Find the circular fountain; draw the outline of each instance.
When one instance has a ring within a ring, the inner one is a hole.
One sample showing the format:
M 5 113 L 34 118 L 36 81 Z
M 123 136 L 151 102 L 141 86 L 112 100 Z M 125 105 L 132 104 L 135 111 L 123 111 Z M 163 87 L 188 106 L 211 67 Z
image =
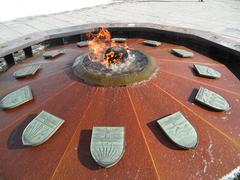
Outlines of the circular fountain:
M 156 71 L 157 67 L 156 63 L 152 57 L 148 56 L 137 50 L 127 50 L 128 54 L 124 62 L 123 58 L 122 61 L 117 63 L 112 63 L 117 60 L 108 61 L 111 62 L 106 64 L 104 62 L 98 61 L 92 61 L 87 53 L 82 54 L 77 57 L 72 67 L 75 75 L 86 83 L 95 85 L 104 86 L 111 86 L 111 87 L 128 85 L 150 79 L 152 75 Z
M 91 34 L 93 38 L 90 42 L 89 49 L 89 53 L 84 53 L 77 57 L 72 67 L 75 75 L 81 80 L 88 84 L 103 86 L 108 86 L 112 87 L 130 85 L 130 84 L 142 82 L 151 78 L 157 68 L 157 66 L 153 58 L 144 54 L 141 51 L 129 48 L 126 44 L 122 45 L 111 42 L 109 33 L 106 29 L 102 29 L 97 35 Z

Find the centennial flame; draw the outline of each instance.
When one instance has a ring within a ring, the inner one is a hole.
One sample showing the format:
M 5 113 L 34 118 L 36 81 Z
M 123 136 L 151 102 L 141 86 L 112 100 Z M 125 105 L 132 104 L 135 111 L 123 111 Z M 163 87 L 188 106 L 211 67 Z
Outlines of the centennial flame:
M 104 27 L 103 26 L 97 34 L 91 33 L 87 33 L 87 35 L 89 39 L 89 45 L 88 43 L 89 51 L 89 56 L 91 60 L 95 61 L 99 61 L 104 64 L 108 66 L 109 66 L 112 64 L 117 64 L 121 63 L 123 58 L 128 56 L 126 56 L 126 55 L 128 47 L 125 41 L 121 46 L 117 43 L 113 41 L 111 41 L 111 35 L 107 28 Z

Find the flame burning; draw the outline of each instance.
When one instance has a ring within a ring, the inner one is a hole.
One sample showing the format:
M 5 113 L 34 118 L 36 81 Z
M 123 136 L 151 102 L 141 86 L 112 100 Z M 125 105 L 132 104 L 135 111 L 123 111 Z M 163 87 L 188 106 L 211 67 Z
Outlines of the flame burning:
M 121 46 L 117 43 L 115 41 L 111 41 L 111 34 L 108 30 L 108 29 L 104 27 L 103 26 L 97 34 L 91 33 L 91 32 L 87 34 L 87 36 L 90 40 L 89 41 L 89 46 L 88 44 L 89 50 L 89 56 L 92 61 L 99 61 L 105 65 L 110 66 L 112 63 L 117 64 L 121 63 L 122 57 L 123 59 L 123 54 L 122 52 L 116 53 L 118 51 L 105 51 L 112 47 L 116 49 L 119 47 L 121 47 L 125 49 L 126 51 L 128 48 L 126 42 Z

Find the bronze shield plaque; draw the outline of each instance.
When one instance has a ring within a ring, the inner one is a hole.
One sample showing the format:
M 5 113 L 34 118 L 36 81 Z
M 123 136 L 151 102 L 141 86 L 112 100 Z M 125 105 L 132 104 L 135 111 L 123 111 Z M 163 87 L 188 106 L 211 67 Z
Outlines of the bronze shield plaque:
M 36 64 L 34 65 L 26 66 L 18 70 L 13 74 L 15 78 L 20 78 L 33 75 L 37 72 L 41 65 L 40 64 Z
M 48 51 L 43 54 L 43 57 L 47 59 L 50 58 L 56 58 L 54 57 L 58 56 L 62 54 L 64 54 L 65 50 L 61 49 L 57 49 L 59 50 L 54 50 Z
M 198 142 L 198 137 L 197 133 L 195 129 L 191 124 L 183 115 L 181 112 L 177 112 L 173 114 L 158 120 L 157 119 L 157 123 L 160 127 L 171 140 L 178 146 L 185 149 L 189 149 L 194 148 L 197 146 Z
M 160 46 L 161 44 L 162 43 L 157 41 L 151 40 L 146 40 L 142 42 L 145 43 L 143 44 L 150 46 Z
M 64 120 L 53 115 L 45 111 L 42 111 L 40 114 L 31 121 L 25 129 L 22 136 L 22 141 L 24 145 L 29 146 L 36 146 L 41 144 L 48 140 L 60 127 L 64 122 Z
M 204 77 L 215 78 L 219 78 L 221 77 L 221 73 L 214 69 L 210 67 L 203 65 L 194 65 L 195 68 L 199 75 Z
M 30 86 L 25 86 L 5 96 L 0 102 L 0 104 L 1 108 L 6 109 L 11 109 L 19 106 L 33 99 L 33 98 Z
M 200 87 L 200 88 L 195 98 L 196 101 L 201 104 L 216 110 L 221 111 L 226 111 L 230 109 L 230 105 L 225 98 L 218 94 L 214 92 L 209 90 L 206 88 Z
M 194 56 L 195 55 L 191 52 L 183 49 L 173 49 L 172 48 L 171 53 L 179 57 L 186 58 L 190 58 Z
M 89 41 L 80 41 L 82 42 L 78 42 L 77 45 L 79 47 L 85 47 L 89 45 Z
M 125 38 L 112 38 L 111 41 L 121 43 L 126 42 L 127 39 Z
M 93 127 L 91 142 L 91 146 L 90 148 L 93 159 L 101 166 L 107 168 L 108 168 L 114 165 L 120 160 L 124 153 L 125 149 L 125 131 L 124 127 Z

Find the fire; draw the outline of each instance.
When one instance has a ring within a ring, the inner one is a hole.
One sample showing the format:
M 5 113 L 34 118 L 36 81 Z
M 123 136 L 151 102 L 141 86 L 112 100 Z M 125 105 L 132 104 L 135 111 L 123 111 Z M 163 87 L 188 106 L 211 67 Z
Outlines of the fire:
M 108 30 L 108 29 L 104 27 L 103 26 L 97 34 L 92 33 L 88 33 L 87 35 L 89 39 L 89 46 L 88 44 L 89 50 L 89 56 L 91 60 L 95 61 L 99 61 L 104 64 L 108 66 L 109 66 L 114 63 L 114 64 L 118 64 L 122 62 L 124 57 L 126 58 L 128 56 L 126 55 L 128 47 L 126 43 L 123 44 L 123 46 L 121 46 L 117 43 L 115 41 L 111 41 L 111 34 Z

